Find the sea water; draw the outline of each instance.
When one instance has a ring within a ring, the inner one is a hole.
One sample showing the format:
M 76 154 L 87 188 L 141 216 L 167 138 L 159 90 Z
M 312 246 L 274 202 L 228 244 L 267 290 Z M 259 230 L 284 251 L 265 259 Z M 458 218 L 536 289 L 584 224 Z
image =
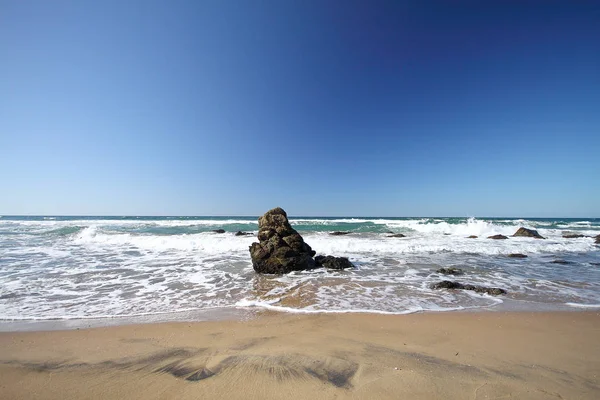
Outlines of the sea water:
M 600 249 L 592 237 L 600 234 L 600 219 L 399 218 L 325 218 L 291 217 L 290 222 L 318 254 L 350 257 L 356 268 L 343 271 L 319 269 L 279 276 L 259 275 L 253 271 L 248 248 L 256 239 L 257 217 L 26 217 L 4 216 L 0 218 L 0 320 L 58 320 L 168 315 L 199 310 L 229 310 L 239 308 L 260 308 L 303 313 L 326 312 L 366 312 L 400 314 L 420 311 L 487 310 L 503 309 L 546 310 L 600 308 Z M 505 289 L 509 294 L 497 297 L 466 291 L 432 290 L 430 284 L 447 279 Z M 538 230 L 546 239 L 510 237 L 506 240 L 486 239 L 493 234 L 511 235 L 521 226 Z M 448 277 L 435 271 L 444 266 L 463 269 L 464 275 Z M 581 238 L 563 238 L 566 232 L 583 234 Z M 511 253 L 524 253 L 528 258 L 508 258 Z M 331 231 L 351 231 L 348 235 L 332 236 Z M 390 232 L 406 234 L 405 238 L 388 237 Z M 236 231 L 252 232 L 252 236 L 235 236 Z M 222 228 L 227 233 L 213 233 Z

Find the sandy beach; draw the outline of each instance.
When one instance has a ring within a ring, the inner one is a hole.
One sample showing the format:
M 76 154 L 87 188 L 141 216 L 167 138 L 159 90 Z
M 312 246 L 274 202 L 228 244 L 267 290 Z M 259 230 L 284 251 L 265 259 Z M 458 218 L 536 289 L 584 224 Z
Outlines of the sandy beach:
M 508 313 L 431 313 L 393 316 L 366 314 L 328 314 L 300 315 L 265 312 L 245 321 L 213 321 L 190 323 L 143 324 L 101 328 L 38 332 L 9 332 L 0 334 L 0 391 L 2 399 L 172 399 L 225 398 L 229 399 L 332 398 L 489 399 L 504 398 L 551 399 L 600 399 L 600 312 Z

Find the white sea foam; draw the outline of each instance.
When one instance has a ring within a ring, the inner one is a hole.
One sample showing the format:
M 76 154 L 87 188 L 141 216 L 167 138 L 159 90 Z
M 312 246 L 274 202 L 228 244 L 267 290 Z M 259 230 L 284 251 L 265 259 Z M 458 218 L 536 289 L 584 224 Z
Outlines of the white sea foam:
M 591 251 L 595 249 L 593 241 L 587 237 L 577 241 L 553 240 L 545 240 L 517 237 L 504 240 L 496 240 L 484 238 L 468 239 L 464 237 L 444 236 L 418 236 L 402 238 L 390 238 L 378 236 L 360 237 L 356 235 L 334 236 L 325 233 L 305 235 L 305 239 L 316 251 L 327 254 L 356 255 L 371 253 L 394 255 L 422 253 L 424 254 L 445 252 L 460 253 L 475 253 L 492 255 L 518 253 L 579 252 Z
M 356 313 L 365 313 L 391 315 L 401 315 L 427 311 L 420 307 L 393 312 L 374 309 L 342 309 L 338 310 L 334 309 L 297 308 L 276 305 L 271 301 L 263 301 L 244 299 L 237 302 L 235 306 L 243 308 L 260 308 L 273 311 L 302 314 L 316 314 L 331 313 L 335 314 Z M 443 308 L 427 310 L 428 311 L 452 311 L 463 310 L 463 307 L 457 307 L 455 308 Z
M 349 257 L 358 268 L 344 271 L 317 270 L 297 272 L 282 276 L 259 276 L 253 272 L 247 246 L 257 240 L 255 236 L 235 236 L 233 232 L 218 234 L 203 231 L 216 226 L 243 224 L 246 231 L 257 229 L 256 220 L 211 218 L 195 220 L 35 220 L 19 221 L 2 219 L 0 227 L 0 319 L 70 319 L 139 316 L 214 308 L 257 307 L 287 312 L 317 313 L 326 312 L 363 312 L 392 314 L 492 307 L 504 301 L 544 302 L 582 308 L 595 308 L 600 301 L 599 256 L 598 248 L 590 237 L 571 239 L 562 238 L 563 229 L 548 221 L 469 219 L 462 223 L 453 223 L 441 218 L 400 220 L 387 218 L 291 219 L 305 239 L 318 253 Z M 442 279 L 503 288 L 509 292 L 508 296 L 494 297 L 466 291 L 431 290 L 429 285 Z M 536 229 L 549 239 L 515 238 L 492 240 L 485 237 L 494 234 L 512 235 L 520 226 Z M 598 235 L 600 227 L 596 221 L 565 222 L 569 229 L 590 236 Z M 357 224 L 365 232 L 336 237 L 316 230 L 344 230 L 345 224 Z M 456 266 L 466 270 L 464 275 L 450 278 L 435 272 L 440 266 Z M 406 238 L 387 238 L 387 229 L 407 234 Z M 510 252 L 530 255 L 527 259 L 512 259 L 504 256 Z M 552 264 L 553 260 L 565 260 L 569 264 Z M 470 235 L 478 235 L 479 239 L 466 239 Z M 310 225 L 326 225 L 311 230 Z M 228 230 L 241 229 L 231 225 Z
M 580 308 L 589 308 L 591 309 L 600 308 L 600 304 L 589 304 L 571 303 L 564 303 L 567 305 L 571 307 Z
M 96 227 L 90 227 L 83 230 L 73 241 L 77 244 L 106 247 L 111 246 L 134 248 L 153 251 L 166 251 L 170 250 L 189 251 L 195 251 L 210 254 L 225 254 L 238 251 L 247 250 L 249 245 L 257 239 L 250 236 L 244 236 L 238 237 L 231 233 L 216 235 L 212 233 L 205 233 L 163 236 L 155 235 L 113 234 L 98 233 Z

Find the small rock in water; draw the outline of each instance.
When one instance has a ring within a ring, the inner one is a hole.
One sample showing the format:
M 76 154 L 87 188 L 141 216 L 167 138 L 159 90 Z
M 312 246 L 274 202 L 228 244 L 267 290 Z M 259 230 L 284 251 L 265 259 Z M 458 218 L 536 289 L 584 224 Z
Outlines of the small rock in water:
M 353 268 L 354 266 L 349 260 L 349 259 L 345 257 L 341 257 L 327 256 L 320 255 L 315 257 L 315 263 L 317 267 L 324 267 L 329 269 L 333 269 L 340 270 L 348 268 Z
M 555 260 L 550 263 L 556 264 L 560 264 L 564 265 L 571 264 L 571 262 L 565 260 L 559 259 L 557 260 Z
M 466 238 L 478 238 L 478 236 L 476 235 L 471 235 Z
M 440 273 L 446 275 L 461 275 L 463 274 L 463 270 L 458 268 L 452 267 L 448 267 L 450 268 L 441 268 L 436 271 L 438 273 Z
M 521 227 L 511 236 L 516 237 L 531 237 L 539 239 L 546 239 L 540 235 L 536 230 L 529 229 L 522 227 Z
M 528 256 L 524 254 L 518 253 L 512 253 L 508 255 L 508 257 L 513 258 L 527 258 Z
M 508 237 L 500 234 L 496 234 L 498 235 L 488 236 L 488 239 L 508 239 Z
M 214 230 L 211 232 L 218 233 L 223 233 L 227 232 L 223 229 L 216 229 L 218 230 Z
M 580 234 L 570 232 L 564 232 L 562 235 L 563 238 L 581 238 L 586 236 L 582 234 Z
M 599 235 L 595 237 L 595 244 L 600 244 L 600 235 Z
M 398 234 L 392 234 L 386 237 L 393 238 L 402 238 L 406 237 L 405 235 L 401 233 L 396 233 Z
M 245 232 L 239 231 L 235 233 L 235 236 L 246 236 L 251 235 L 253 234 L 249 232 Z
M 350 231 L 333 231 L 335 232 L 330 232 L 330 235 L 336 236 L 347 235 L 351 233 Z
M 468 284 L 464 285 L 458 282 L 448 281 L 443 281 L 430 285 L 431 289 L 454 289 L 469 290 L 474 291 L 478 293 L 484 293 L 494 295 L 506 294 L 506 290 L 499 288 L 495 288 L 472 285 Z

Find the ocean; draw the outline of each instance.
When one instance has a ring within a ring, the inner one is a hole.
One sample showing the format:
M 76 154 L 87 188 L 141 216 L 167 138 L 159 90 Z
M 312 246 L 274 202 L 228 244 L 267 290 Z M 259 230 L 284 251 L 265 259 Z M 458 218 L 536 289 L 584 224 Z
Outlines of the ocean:
M 207 310 L 266 309 L 300 313 L 328 312 L 332 313 L 357 312 L 401 314 L 426 311 L 477 310 L 569 310 L 600 308 L 600 248 L 591 237 L 600 234 L 600 219 L 428 218 L 336 218 L 290 217 L 290 223 L 319 254 L 349 257 L 357 268 L 341 271 L 319 269 L 280 276 L 257 275 L 252 268 L 248 247 L 256 240 L 257 217 L 129 217 L 1 216 L 0 221 L 0 321 L 72 320 L 104 318 L 151 317 L 154 322 L 163 316 Z M 430 284 L 447 279 L 505 289 L 509 293 L 498 297 L 467 291 L 432 290 Z M 486 239 L 489 235 L 502 234 L 510 237 L 520 226 L 538 230 L 546 239 L 511 237 L 506 240 Z M 449 267 L 461 268 L 464 275 L 446 277 L 436 270 Z M 580 238 L 563 238 L 567 232 L 586 235 Z M 528 258 L 509 258 L 510 253 L 524 253 Z M 348 235 L 332 236 L 331 231 L 351 231 Z M 389 238 L 389 232 L 405 234 L 404 238 Z M 236 231 L 251 232 L 253 236 L 235 236 Z M 221 228 L 226 233 L 214 233 Z

